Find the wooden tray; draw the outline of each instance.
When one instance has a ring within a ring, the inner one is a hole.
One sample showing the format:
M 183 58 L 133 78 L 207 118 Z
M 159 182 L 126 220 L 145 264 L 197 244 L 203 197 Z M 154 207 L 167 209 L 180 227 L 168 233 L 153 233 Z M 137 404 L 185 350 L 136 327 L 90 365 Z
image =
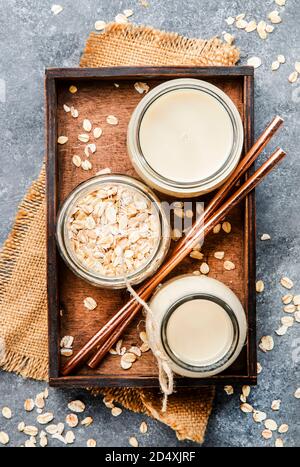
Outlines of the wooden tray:
M 113 171 L 137 176 L 129 160 L 126 149 L 126 132 L 131 113 L 142 97 L 133 87 L 135 81 L 146 81 L 151 88 L 168 79 L 188 77 L 204 79 L 219 87 L 228 94 L 236 105 L 243 120 L 245 136 L 245 151 L 253 144 L 253 67 L 168 67 L 164 68 L 142 67 L 122 67 L 95 69 L 50 69 L 46 71 L 47 151 L 48 239 L 48 264 L 49 366 L 50 386 L 74 386 L 85 387 L 110 386 L 157 386 L 157 368 L 151 351 L 146 353 L 127 371 L 120 369 L 120 357 L 108 355 L 97 370 L 92 370 L 84 366 L 74 374 L 67 377 L 60 376 L 60 370 L 66 359 L 60 357 L 59 344 L 62 335 L 74 335 L 74 349 L 75 353 L 119 308 L 129 295 L 124 291 L 112 291 L 94 288 L 75 276 L 64 264 L 57 251 L 55 239 L 56 214 L 60 204 L 72 189 L 102 168 L 109 167 Z M 255 247 L 255 196 L 253 192 L 242 204 L 232 211 L 228 219 L 232 224 L 232 234 L 210 234 L 205 241 L 203 250 L 210 267 L 210 276 L 222 280 L 237 294 L 246 310 L 249 326 L 247 343 L 236 362 L 223 373 L 207 379 L 192 379 L 176 377 L 176 386 L 198 386 L 210 384 L 229 384 L 233 383 L 256 384 Z M 94 168 L 88 172 L 76 168 L 70 160 L 74 154 L 83 154 L 84 144 L 78 141 L 77 137 L 82 131 L 82 118 L 89 118 L 94 124 L 103 128 L 103 135 L 97 142 L 97 152 L 90 157 Z M 138 328 L 143 329 L 142 314 L 127 330 L 124 340 L 126 346 L 140 344 Z M 170 276 L 193 271 L 200 265 L 199 261 L 188 258 Z M 224 250 L 226 257 L 235 263 L 236 269 L 232 271 L 224 271 L 223 262 L 214 258 L 213 253 L 217 250 Z M 83 300 L 87 295 L 97 299 L 98 307 L 92 312 L 85 310 Z M 63 110 L 63 104 L 72 105 L 79 110 L 79 118 L 75 119 Z M 117 116 L 120 123 L 116 126 L 107 125 L 106 117 L 110 114 Z M 68 144 L 57 147 L 57 135 L 68 135 Z M 70 84 L 76 84 L 78 92 L 72 95 L 69 90 Z M 59 316 L 62 307 L 64 316 Z

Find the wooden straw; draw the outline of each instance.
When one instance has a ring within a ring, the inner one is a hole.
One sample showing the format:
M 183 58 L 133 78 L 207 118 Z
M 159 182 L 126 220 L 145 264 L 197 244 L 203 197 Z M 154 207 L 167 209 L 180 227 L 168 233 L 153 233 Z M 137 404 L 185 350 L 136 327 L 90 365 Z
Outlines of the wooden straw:
M 274 153 L 229 199 L 215 212 L 204 226 L 196 231 L 195 235 L 184 244 L 182 249 L 174 256 L 171 257 L 144 286 L 136 291 L 143 300 L 147 300 L 155 288 L 166 276 L 191 250 L 193 246 L 202 235 L 212 229 L 229 211 L 234 206 L 245 197 L 278 162 L 284 157 L 285 153 L 281 149 L 277 149 Z M 108 323 L 93 336 L 77 354 L 72 357 L 63 369 L 61 373 L 65 376 L 69 374 L 79 365 L 85 362 L 92 352 L 97 348 L 99 349 L 88 366 L 95 368 L 109 349 L 118 338 L 140 309 L 141 305 L 137 304 L 133 297 L 118 311 Z

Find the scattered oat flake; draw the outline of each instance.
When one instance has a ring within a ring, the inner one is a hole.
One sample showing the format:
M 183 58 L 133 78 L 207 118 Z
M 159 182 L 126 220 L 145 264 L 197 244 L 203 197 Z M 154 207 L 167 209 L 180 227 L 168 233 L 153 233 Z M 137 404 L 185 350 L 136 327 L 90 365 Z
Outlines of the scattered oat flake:
M 66 335 L 67 336 L 62 337 L 61 341 L 60 342 L 60 346 L 61 348 L 65 348 L 69 349 L 72 348 L 73 342 L 74 342 L 74 338 L 75 337 Z
M 7 419 L 11 419 L 12 417 L 12 413 L 10 408 L 8 407 L 3 407 L 2 412 L 2 416 Z
M 283 296 L 282 297 L 282 302 L 286 305 L 290 304 L 293 299 L 293 295 L 291 294 L 287 294 Z
M 257 374 L 260 374 L 262 370 L 262 366 L 258 361 L 257 363 Z
M 281 434 L 286 433 L 289 429 L 289 428 L 288 424 L 281 424 L 278 429 L 278 432 Z
M 125 361 L 122 359 L 121 358 L 120 365 L 122 369 L 127 370 L 131 368 L 132 367 L 132 363 Z
M 35 406 L 38 408 L 43 409 L 45 406 L 44 393 L 42 392 L 38 394 L 37 395 L 35 399 Z
M 111 411 L 111 414 L 115 417 L 119 416 L 122 412 L 122 409 L 118 407 L 113 407 Z
M 300 323 L 300 310 L 297 310 L 294 315 L 294 318 L 296 322 Z
M 123 12 L 124 14 L 127 18 L 133 15 L 134 13 L 132 9 L 125 9 Z
M 272 22 L 270 23 L 276 24 L 280 23 L 282 20 L 280 16 L 278 11 L 276 10 L 273 11 L 268 14 L 268 19 Z
M 63 145 L 63 144 L 67 143 L 68 139 L 68 137 L 64 136 L 59 136 L 57 140 L 58 144 Z
M 225 391 L 227 395 L 231 395 L 234 393 L 234 389 L 233 386 L 229 385 L 225 385 L 224 387 L 224 391 Z
M 140 332 L 139 336 L 142 341 L 148 343 L 148 340 L 147 335 L 145 331 L 141 331 L 143 332 Z
M 97 306 L 97 302 L 91 297 L 86 297 L 84 300 L 84 306 L 89 310 L 94 310 Z
M 71 349 L 64 348 L 60 349 L 60 354 L 65 357 L 69 357 L 73 355 L 73 350 Z
M 204 256 L 203 253 L 199 252 L 201 251 L 194 250 L 190 253 L 190 257 L 194 259 L 202 260 Z
M 226 221 L 222 223 L 222 228 L 225 233 L 229 234 L 231 231 L 231 226 L 230 222 Z
M 257 26 L 257 24 L 255 20 L 253 20 L 249 22 L 246 27 L 245 30 L 248 33 L 250 33 L 256 30 Z
M 24 405 L 24 409 L 27 411 L 31 411 L 33 410 L 35 405 L 33 399 L 27 399 L 26 401 L 25 399 Z
M 84 411 L 85 409 L 85 405 L 82 401 L 78 400 L 75 400 L 68 403 L 68 408 L 73 412 L 80 413 Z
M 147 433 L 148 429 L 148 426 L 146 422 L 144 421 L 143 421 L 140 426 L 140 432 L 143 434 Z
M 235 37 L 231 34 L 226 32 L 223 37 L 224 37 L 225 42 L 229 44 L 230 45 L 232 45 L 234 43 L 235 39 Z
M 225 270 L 229 270 L 228 271 L 236 269 L 235 268 L 235 264 L 232 262 L 228 260 L 226 261 L 225 261 L 223 265 Z
M 223 260 L 222 259 L 224 258 L 225 254 L 225 252 L 223 251 L 218 251 L 214 253 L 214 257 L 217 259 Z
M 257 26 L 257 32 L 260 38 L 264 40 L 267 38 L 266 26 L 267 26 L 265 21 L 260 21 Z
M 132 353 L 139 357 L 141 356 L 141 352 L 140 348 L 136 346 L 133 346 L 129 348 L 129 353 Z
M 285 335 L 288 329 L 289 328 L 285 325 L 280 326 L 276 331 L 275 329 L 275 331 L 278 336 L 282 336 Z
M 264 290 L 264 282 L 262 280 L 258 280 L 256 283 L 256 290 L 258 293 L 262 293 Z
M 9 443 L 9 437 L 7 433 L 3 431 L 0 431 L 0 444 L 5 445 Z
M 285 316 L 281 318 L 281 323 L 287 327 L 289 327 L 293 326 L 295 320 L 294 316 Z
M 273 61 L 271 65 L 272 72 L 273 71 L 275 71 L 279 69 L 280 65 L 280 63 L 276 60 L 277 61 Z
M 272 336 L 266 335 L 268 336 L 263 336 L 259 345 L 259 347 L 262 351 L 266 352 L 267 351 L 271 351 L 274 347 L 274 341 Z
M 264 422 L 265 428 L 272 431 L 276 431 L 278 426 L 276 422 L 274 420 L 270 419 L 266 419 Z
M 73 163 L 76 167 L 80 167 L 82 162 L 82 161 L 79 155 L 75 155 L 72 157 L 72 161 Z
M 46 447 L 48 443 L 47 435 L 45 434 L 46 435 L 41 435 L 40 438 L 39 445 L 42 447 Z
M 69 427 L 73 428 L 77 426 L 79 421 L 78 422 L 78 417 L 77 415 L 72 413 L 73 414 L 68 414 L 65 419 L 66 423 Z
M 120 13 L 115 16 L 115 19 L 116 23 L 122 24 L 126 24 L 128 21 L 127 17 L 124 14 Z
M 29 426 L 25 426 L 23 431 L 26 435 L 31 436 L 37 436 L 38 432 L 38 428 L 34 426 L 28 425 Z
M 85 418 L 81 421 L 81 425 L 88 427 L 89 426 L 93 423 L 93 418 L 90 416 L 89 416 Z
M 137 356 L 135 354 L 129 352 L 125 353 L 122 357 L 122 360 L 125 362 L 134 363 L 136 360 Z
M 67 113 L 71 111 L 71 109 L 68 105 L 64 104 L 63 107 L 64 111 Z
M 88 143 L 89 139 L 89 135 L 87 134 L 79 134 L 78 136 L 78 140 L 85 143 Z
M 245 413 L 249 413 L 253 412 L 253 408 L 250 404 L 246 403 L 242 403 L 240 406 L 241 411 Z
M 245 29 L 247 27 L 248 23 L 248 22 L 243 19 L 238 19 L 235 24 L 238 29 Z
M 266 413 L 258 410 L 254 410 L 253 413 L 253 418 L 256 423 L 259 423 L 265 420 L 266 418 Z
M 266 234 L 262 234 L 261 239 L 263 241 L 270 240 L 271 239 L 270 235 L 265 233 Z
M 200 267 L 200 270 L 201 274 L 205 274 L 204 275 L 208 274 L 210 270 L 209 265 L 205 262 L 203 262 Z
M 69 430 L 69 431 L 66 432 L 65 439 L 66 444 L 72 444 L 75 440 L 75 436 L 73 432 Z
M 295 69 L 297 73 L 300 73 L 300 62 L 298 61 L 296 62 L 295 63 Z
M 78 90 L 78 89 L 75 85 L 71 85 L 69 88 L 69 92 L 73 94 L 75 94 Z
M 275 0 L 275 3 L 279 6 L 285 6 L 286 2 L 286 0 Z
M 25 427 L 25 424 L 22 420 L 18 425 L 17 427 L 19 432 L 23 432 L 23 431 Z
M 133 84 L 136 91 L 140 94 L 147 93 L 149 90 L 149 86 L 144 82 L 137 82 Z
M 290 313 L 294 313 L 296 310 L 296 306 L 292 304 L 287 304 L 289 305 L 284 306 L 283 310 L 285 311 L 283 312 Z
M 102 129 L 100 127 L 96 127 L 95 129 L 94 127 L 93 134 L 95 139 L 97 139 L 101 137 L 102 133 Z
M 72 106 L 71 109 L 71 116 L 74 118 L 78 118 L 79 114 L 78 110 L 76 109 Z
M 292 289 L 294 285 L 292 280 L 287 277 L 282 277 L 280 281 L 281 285 L 287 289 Z
M 137 447 L 139 446 L 138 439 L 137 441 L 136 437 L 130 437 L 129 440 L 129 444 L 133 447 Z
M 37 422 L 41 424 L 46 424 L 53 420 L 54 416 L 53 413 L 49 412 L 47 412 L 37 416 Z
M 220 232 L 221 228 L 221 224 L 217 224 L 213 229 L 213 233 L 216 234 Z
M 280 64 L 284 64 L 286 60 L 284 55 L 280 54 L 279 54 L 277 58 L 277 59 Z
M 267 33 L 272 33 L 274 30 L 274 26 L 269 24 L 267 24 L 265 29 Z
M 92 165 L 90 161 L 88 160 L 84 160 L 83 162 L 82 160 L 81 167 L 82 169 L 87 171 L 92 169 Z
M 300 387 L 298 387 L 294 393 L 294 397 L 298 399 L 300 399 Z
M 104 30 L 106 26 L 106 22 L 101 20 L 97 20 L 95 23 L 94 28 L 95 26 L 95 30 L 100 31 Z
M 247 65 L 252 66 L 255 68 L 257 68 L 261 66 L 262 62 L 260 58 L 255 56 L 250 58 L 247 61 Z
M 92 448 L 97 446 L 97 443 L 95 439 L 88 439 L 87 442 L 87 447 L 88 447 Z
M 283 447 L 284 445 L 283 440 L 281 438 L 277 438 L 275 441 L 275 447 Z
M 117 125 L 118 123 L 118 118 L 113 115 L 109 115 L 106 119 L 107 123 L 111 125 Z
M 261 433 L 263 438 L 266 439 L 271 439 L 272 437 L 272 431 L 268 429 L 266 429 L 261 432 L 263 433 Z
M 90 120 L 88 119 L 84 119 L 83 122 L 83 126 L 82 124 L 84 131 L 90 132 L 92 128 L 92 124 Z
M 234 24 L 235 20 L 235 18 L 231 16 L 227 18 L 226 17 L 225 21 L 229 26 Z
M 141 352 L 144 353 L 150 350 L 150 347 L 148 343 L 144 342 L 140 347 Z
M 298 79 L 298 72 L 296 71 L 294 71 L 289 75 L 288 80 L 291 83 L 295 83 Z
M 53 4 L 51 7 L 51 12 L 55 15 L 57 15 L 63 11 L 63 7 L 61 5 L 57 4 Z
M 242 388 L 242 394 L 245 395 L 243 396 L 247 398 L 250 394 L 251 389 L 249 385 L 243 385 Z

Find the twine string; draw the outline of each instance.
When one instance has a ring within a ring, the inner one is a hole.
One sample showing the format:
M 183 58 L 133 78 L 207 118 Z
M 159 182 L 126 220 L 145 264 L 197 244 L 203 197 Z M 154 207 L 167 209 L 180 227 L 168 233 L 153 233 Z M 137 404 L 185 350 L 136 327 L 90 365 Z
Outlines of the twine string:
M 173 393 L 174 387 L 174 377 L 173 372 L 169 364 L 168 358 L 160 351 L 156 337 L 157 335 L 158 327 L 156 319 L 154 314 L 149 306 L 136 292 L 132 287 L 130 283 L 126 277 L 124 277 L 126 285 L 128 291 L 133 297 L 144 309 L 146 313 L 148 319 L 150 334 L 146 337 L 148 337 L 149 344 L 156 359 L 157 360 L 160 388 L 163 394 L 162 412 L 166 412 L 167 408 L 168 397 Z

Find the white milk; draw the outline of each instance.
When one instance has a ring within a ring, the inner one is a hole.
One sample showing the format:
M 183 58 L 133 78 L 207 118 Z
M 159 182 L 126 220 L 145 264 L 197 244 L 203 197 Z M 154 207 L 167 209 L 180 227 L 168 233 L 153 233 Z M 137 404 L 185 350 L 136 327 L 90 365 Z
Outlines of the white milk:
M 166 330 L 166 335 L 169 346 L 171 350 L 180 360 L 193 365 L 208 365 L 214 363 L 222 358 L 227 352 L 232 344 L 233 336 L 233 327 L 232 322 L 227 313 L 221 306 L 211 300 L 201 299 L 195 299 L 183 303 L 173 312 L 169 319 Z
M 215 98 L 203 91 L 194 89 L 180 89 L 170 91 L 159 97 L 152 103 L 146 111 L 141 122 L 139 136 L 141 149 L 146 160 L 153 170 L 170 180 L 181 182 L 197 182 L 213 175 L 225 164 L 230 154 L 233 143 L 233 129 L 230 117 L 222 104 Z

